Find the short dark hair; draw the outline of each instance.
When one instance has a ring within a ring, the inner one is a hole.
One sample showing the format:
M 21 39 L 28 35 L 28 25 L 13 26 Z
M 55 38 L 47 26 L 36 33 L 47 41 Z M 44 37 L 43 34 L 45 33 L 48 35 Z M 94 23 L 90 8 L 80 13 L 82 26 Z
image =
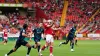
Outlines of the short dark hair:
M 75 23 L 74 27 L 76 28 L 77 26 Z
M 25 29 L 29 26 L 26 24 L 24 24 L 23 27 Z

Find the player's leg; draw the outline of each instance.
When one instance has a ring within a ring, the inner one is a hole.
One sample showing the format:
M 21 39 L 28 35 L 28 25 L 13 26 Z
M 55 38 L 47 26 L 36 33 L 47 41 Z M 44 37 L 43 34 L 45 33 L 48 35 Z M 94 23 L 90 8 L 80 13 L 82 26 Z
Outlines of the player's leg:
M 5 42 L 7 43 L 8 41 L 6 38 Z
M 50 52 L 50 56 L 53 56 L 53 43 L 54 45 L 53 41 L 54 42 L 52 37 L 50 44 L 50 50 L 49 48 Z
M 26 45 L 28 47 L 27 54 L 26 56 L 29 56 L 31 50 L 31 46 L 28 42 Z
M 52 35 L 46 35 L 46 44 L 43 46 L 41 50 L 44 50 L 45 48 L 50 46 L 50 49 L 49 50 L 51 55 L 54 55 L 52 54 L 53 50 L 53 44 L 54 40 Z
M 38 39 L 34 37 L 34 39 L 35 45 L 30 46 L 35 49 L 37 48 L 37 45 Z
M 42 47 L 39 51 L 39 56 L 42 56 L 42 53 L 40 52 L 44 51 L 47 46 L 48 46 L 50 45 L 46 42 L 47 43 L 43 46 Z
M 41 45 L 41 43 L 39 42 L 37 42 L 37 48 L 38 52 L 39 52 Z
M 7 38 L 5 36 L 4 39 L 3 44 L 6 45 L 7 43 Z
M 43 46 L 41 50 L 43 50 L 47 47 L 49 46 L 50 41 L 51 37 L 48 35 L 46 35 L 46 44 Z
M 50 45 L 49 44 L 47 41 L 46 43 L 42 48 L 41 50 L 45 50 L 46 47 Z
M 39 53 L 40 47 L 41 45 L 39 40 L 35 40 L 35 43 L 34 48 L 38 48 L 37 49 Z M 33 47 L 33 46 L 32 45 L 32 47 Z
M 40 46 L 41 48 L 41 44 L 39 40 L 37 43 L 37 48 L 39 56 L 42 56 Z
M 75 39 L 75 45 L 77 45 L 77 41 L 79 40 Z
M 49 43 L 48 38 L 46 38 L 46 44 L 43 46 L 42 47 L 39 51 L 40 56 L 42 55 L 41 52 L 42 51 L 44 51 L 46 47 L 47 48 L 49 45 L 48 41 Z
M 16 51 L 21 45 L 21 44 L 16 42 L 16 43 L 15 47 L 6 54 L 4 55 L 7 56 Z
M 67 39 L 66 38 L 66 42 L 62 42 L 62 44 L 68 44 L 69 40 Z
M 21 44 L 24 46 L 28 47 L 27 54 L 26 56 L 29 56 L 31 50 L 31 46 L 28 42 L 24 41 L 23 40 Z
M 69 40 L 67 37 L 65 42 L 60 42 L 59 46 L 61 46 L 63 44 L 68 44 Z
M 7 42 L 7 38 L 6 40 L 5 38 L 4 45 L 6 45 L 8 41 Z
M 71 41 L 70 39 L 71 45 L 71 51 L 74 51 L 73 47 L 74 49 L 74 39 L 72 39 Z
M 6 43 L 5 44 L 6 40 L 4 39 L 2 43 L 3 44 L 5 45 Z

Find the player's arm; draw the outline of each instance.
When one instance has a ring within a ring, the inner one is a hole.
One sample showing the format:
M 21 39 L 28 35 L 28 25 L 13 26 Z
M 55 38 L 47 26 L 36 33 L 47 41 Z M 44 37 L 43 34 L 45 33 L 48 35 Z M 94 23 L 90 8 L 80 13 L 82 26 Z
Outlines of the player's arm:
M 42 34 L 42 38 L 45 39 L 44 29 L 43 28 Z
M 28 40 L 32 41 L 32 35 L 33 33 L 32 31 L 29 33 L 30 39 Z
M 74 37 L 76 38 L 77 35 L 77 31 L 75 31 Z
M 60 30 L 62 28 L 58 28 L 52 27 L 53 30 Z
M 25 30 L 22 31 L 22 36 L 27 37 L 31 37 L 29 35 L 25 33 Z
M 30 36 L 28 34 L 22 33 L 22 36 L 30 38 Z
M 53 30 L 57 30 L 57 29 L 54 24 L 52 27 Z
M 32 37 L 33 31 L 32 33 L 32 30 L 29 34 L 32 39 Z
M 32 31 L 33 35 L 36 31 L 36 29 L 33 29 Z

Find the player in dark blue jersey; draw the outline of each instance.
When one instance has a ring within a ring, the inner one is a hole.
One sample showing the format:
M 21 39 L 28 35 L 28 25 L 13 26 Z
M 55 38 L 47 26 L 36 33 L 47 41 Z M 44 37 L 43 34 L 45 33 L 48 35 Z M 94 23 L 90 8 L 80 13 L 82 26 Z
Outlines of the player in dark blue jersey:
M 70 30 L 68 35 L 66 39 L 66 42 L 60 42 L 59 46 L 61 46 L 61 44 L 68 44 L 69 40 L 70 41 L 71 49 L 71 51 L 75 51 L 73 50 L 74 46 L 74 39 L 77 26 L 78 25 L 74 25 L 74 28 L 73 26 L 71 30 Z
M 5 54 L 5 56 L 9 56 L 10 54 L 14 52 L 22 45 L 28 47 L 28 51 L 26 56 L 29 56 L 29 54 L 31 50 L 31 46 L 28 42 L 24 40 L 25 37 L 29 37 L 29 36 L 26 32 L 26 30 L 28 26 L 29 25 L 25 24 L 24 23 L 23 28 L 20 32 L 19 38 L 17 39 L 15 47 L 11 50 L 10 51 L 9 53 Z
M 34 35 L 35 47 L 36 48 L 37 48 L 39 55 L 39 56 L 43 55 L 39 53 L 40 47 L 41 46 L 40 41 L 42 37 L 42 34 L 44 34 L 44 29 L 42 27 L 42 23 L 38 23 L 40 24 L 37 26 L 38 27 L 33 30 Z

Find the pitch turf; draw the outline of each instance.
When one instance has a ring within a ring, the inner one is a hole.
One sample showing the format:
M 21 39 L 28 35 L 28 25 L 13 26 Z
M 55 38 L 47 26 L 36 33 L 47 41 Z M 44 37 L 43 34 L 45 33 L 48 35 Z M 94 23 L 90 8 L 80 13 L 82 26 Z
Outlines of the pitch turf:
M 57 41 L 56 39 L 54 46 L 54 56 L 100 56 L 100 41 L 98 40 L 90 40 L 82 41 L 78 41 L 78 46 L 75 46 L 75 52 L 71 52 L 70 49 L 70 45 L 69 44 L 67 45 L 63 45 L 60 47 L 58 47 L 59 43 L 60 42 L 65 40 L 63 40 Z M 4 45 L 0 44 L 0 56 L 4 56 L 4 54 L 6 54 L 8 52 L 14 47 L 15 41 L 10 41 L 10 43 L 9 41 L 7 45 Z M 26 56 L 26 54 L 27 48 L 22 46 L 16 51 L 16 52 L 10 55 L 11 56 Z M 36 49 L 32 49 L 31 54 L 30 52 L 30 56 L 38 56 L 37 50 Z M 46 50 L 42 52 L 43 54 L 43 56 L 49 56 L 49 49 L 44 49 Z M 41 41 L 42 45 L 46 42 L 45 41 Z M 33 44 L 35 42 L 30 42 L 30 44 Z

